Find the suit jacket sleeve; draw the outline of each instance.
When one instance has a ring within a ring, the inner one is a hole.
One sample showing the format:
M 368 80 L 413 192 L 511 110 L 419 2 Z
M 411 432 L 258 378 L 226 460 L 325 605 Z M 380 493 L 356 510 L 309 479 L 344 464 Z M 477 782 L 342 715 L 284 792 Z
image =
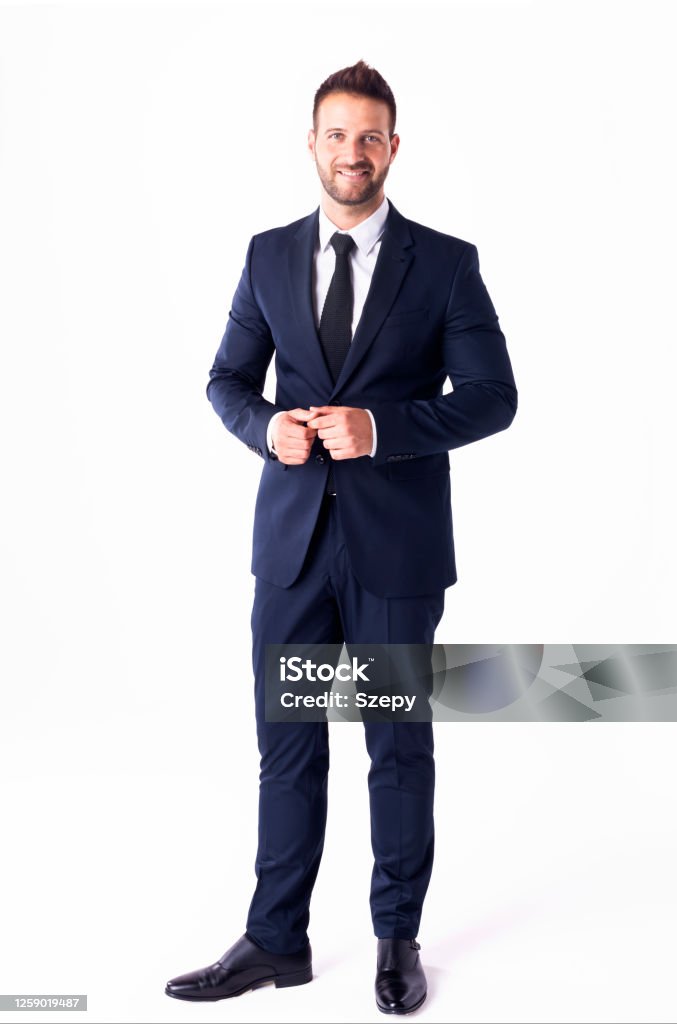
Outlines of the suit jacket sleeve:
M 514 418 L 517 407 L 517 392 L 504 336 L 498 325 L 498 318 L 480 273 L 477 247 L 469 243 L 459 261 L 446 308 L 442 342 L 444 368 L 453 386 L 453 391 L 435 398 L 370 404 L 378 431 L 378 446 L 373 462 L 379 464 L 402 456 L 409 458 L 445 452 L 490 435 L 508 427 Z
M 249 243 L 244 269 L 233 299 L 225 332 L 210 372 L 206 392 L 213 407 L 228 430 L 266 461 L 276 457 L 269 452 L 266 438 L 268 423 L 274 414 L 286 410 L 264 399 L 262 394 L 267 371 L 274 353 L 274 343 L 270 329 L 256 300 L 251 279 L 251 269 L 255 240 L 254 236 Z

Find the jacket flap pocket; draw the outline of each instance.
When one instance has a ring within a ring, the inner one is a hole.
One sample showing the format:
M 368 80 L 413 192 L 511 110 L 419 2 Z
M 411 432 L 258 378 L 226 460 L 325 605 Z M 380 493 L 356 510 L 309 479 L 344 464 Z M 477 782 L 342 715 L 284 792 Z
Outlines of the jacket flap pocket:
M 435 477 L 436 476 L 447 476 L 449 472 L 449 459 L 447 454 L 436 455 L 387 463 L 389 479 L 410 480 Z
M 387 317 L 384 322 L 385 327 L 411 321 L 423 320 L 427 319 L 429 311 L 427 307 L 403 311 L 395 312 Z

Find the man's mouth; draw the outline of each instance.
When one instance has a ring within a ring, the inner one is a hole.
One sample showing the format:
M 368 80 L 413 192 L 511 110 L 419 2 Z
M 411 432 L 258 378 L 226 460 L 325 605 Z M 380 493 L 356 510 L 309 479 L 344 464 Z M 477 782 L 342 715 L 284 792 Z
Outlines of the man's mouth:
M 339 169 L 338 173 L 348 178 L 352 179 L 356 179 L 365 176 L 369 174 L 369 170 L 361 170 L 353 171 L 345 169 Z

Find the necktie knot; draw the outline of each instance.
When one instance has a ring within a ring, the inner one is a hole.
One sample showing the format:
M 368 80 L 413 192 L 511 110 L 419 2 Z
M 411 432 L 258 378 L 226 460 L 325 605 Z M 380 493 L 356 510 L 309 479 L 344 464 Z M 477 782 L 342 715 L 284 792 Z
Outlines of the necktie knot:
M 337 231 L 331 236 L 330 243 L 334 249 L 337 256 L 347 255 L 355 245 L 355 242 L 351 235 L 346 233 L 342 233 Z

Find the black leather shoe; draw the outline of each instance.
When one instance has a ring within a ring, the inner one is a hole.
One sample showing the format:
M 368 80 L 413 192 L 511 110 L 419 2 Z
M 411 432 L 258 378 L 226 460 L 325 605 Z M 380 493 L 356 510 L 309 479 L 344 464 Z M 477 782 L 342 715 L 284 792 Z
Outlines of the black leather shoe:
M 406 1014 L 414 1011 L 422 1005 L 427 995 L 427 983 L 418 951 L 422 948 L 415 939 L 389 939 L 378 939 L 377 962 L 377 971 L 375 985 L 376 1002 L 379 1010 L 384 1013 L 399 1014 Z
M 165 993 L 175 998 L 198 1001 L 212 1001 L 239 995 L 245 992 L 271 982 L 278 988 L 304 984 L 312 981 L 312 954 L 310 944 L 302 951 L 294 954 L 277 954 L 264 951 L 245 934 L 230 947 L 217 962 L 207 967 L 172 979 L 166 984 Z

